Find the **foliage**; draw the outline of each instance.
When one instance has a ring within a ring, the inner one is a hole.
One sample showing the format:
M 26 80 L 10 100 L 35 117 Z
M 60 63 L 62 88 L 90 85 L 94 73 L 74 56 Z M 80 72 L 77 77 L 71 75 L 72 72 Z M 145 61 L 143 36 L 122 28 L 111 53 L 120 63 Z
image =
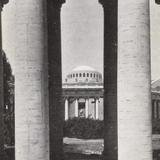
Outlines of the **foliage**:
M 74 119 L 70 119 L 64 122 L 64 137 L 76 138 L 87 139 L 96 139 L 103 138 L 104 136 L 104 125 L 103 121 L 99 120 L 95 120 L 87 118 L 88 119 L 84 118 L 72 118 Z
M 6 57 L 5 53 L 3 51 L 3 67 L 4 89 L 4 143 L 9 146 L 14 145 L 14 75 L 13 77 L 11 66 L 7 58 Z
M 152 126 L 152 130 L 153 134 L 160 134 L 160 120 L 155 119 L 154 121 L 153 119 Z

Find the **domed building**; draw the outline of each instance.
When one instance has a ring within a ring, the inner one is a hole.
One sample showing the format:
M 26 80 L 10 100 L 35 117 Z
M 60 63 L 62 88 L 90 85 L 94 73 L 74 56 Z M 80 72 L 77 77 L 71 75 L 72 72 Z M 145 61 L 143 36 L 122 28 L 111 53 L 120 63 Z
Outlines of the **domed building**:
M 62 86 L 63 90 L 64 105 L 65 111 L 65 120 L 75 117 L 83 117 L 103 120 L 103 81 L 102 74 L 94 69 L 88 66 L 79 66 L 75 68 L 70 72 L 70 73 L 66 75 L 65 81 Z M 152 98 L 152 119 L 155 120 L 160 120 L 160 79 L 159 79 L 151 83 L 152 88 L 151 92 Z
M 103 119 L 103 81 L 102 74 L 94 69 L 88 66 L 79 66 L 74 69 L 66 76 L 65 81 L 63 84 L 63 95 L 65 102 L 64 101 L 65 111 L 65 120 L 75 117 L 83 117 L 97 119 Z

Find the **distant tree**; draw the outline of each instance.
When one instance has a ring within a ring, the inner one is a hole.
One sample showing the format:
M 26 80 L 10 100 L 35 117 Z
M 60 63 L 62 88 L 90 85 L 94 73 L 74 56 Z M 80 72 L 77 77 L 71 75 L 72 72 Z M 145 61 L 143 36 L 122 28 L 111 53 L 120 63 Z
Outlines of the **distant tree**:
M 3 51 L 3 63 L 4 71 L 3 69 L 4 83 L 4 133 L 5 137 L 4 141 L 6 145 L 10 145 L 8 146 L 14 145 L 14 75 L 13 77 L 11 66 L 7 58 L 5 53 Z

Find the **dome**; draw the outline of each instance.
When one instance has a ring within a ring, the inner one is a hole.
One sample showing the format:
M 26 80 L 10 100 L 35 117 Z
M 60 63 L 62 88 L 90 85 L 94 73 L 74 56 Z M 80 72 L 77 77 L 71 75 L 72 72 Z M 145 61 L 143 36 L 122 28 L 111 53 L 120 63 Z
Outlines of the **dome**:
M 93 83 L 95 84 L 102 83 L 102 75 L 101 73 L 97 71 L 93 68 L 89 66 L 79 66 L 75 68 L 66 76 L 65 82 L 69 84 L 69 83 L 71 84 L 75 83 L 73 84 L 93 84 Z
M 97 71 L 95 69 L 89 66 L 79 66 L 77 67 L 72 70 L 73 72 L 80 71 Z

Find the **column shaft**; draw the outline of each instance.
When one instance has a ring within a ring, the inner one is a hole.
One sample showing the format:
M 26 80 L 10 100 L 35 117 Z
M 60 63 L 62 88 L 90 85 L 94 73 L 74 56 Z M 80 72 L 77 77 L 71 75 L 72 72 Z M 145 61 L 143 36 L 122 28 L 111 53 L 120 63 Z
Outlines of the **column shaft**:
M 156 116 L 158 120 L 159 117 L 159 111 L 158 100 L 156 102 Z
M 47 12 L 48 32 L 48 61 L 49 81 L 49 118 L 50 138 L 50 160 L 59 160 L 63 159 L 63 132 L 64 108 L 62 104 L 62 76 L 61 55 L 61 22 L 60 18 L 61 6 L 64 1 L 65 0 L 47 0 Z
M 69 104 L 68 99 L 65 99 L 65 120 L 68 120 L 69 116 Z
M 75 117 L 78 117 L 78 99 L 76 99 L 75 102 Z
M 119 159 L 118 158 L 118 147 L 117 149 L 118 144 L 117 133 L 118 135 L 117 128 L 117 27 L 118 19 L 117 15 L 118 9 L 117 10 L 118 4 L 118 0 L 98 0 L 102 3 L 104 10 L 104 122 L 105 126 L 104 128 L 105 132 L 104 141 L 104 159 L 115 160 Z
M 17 8 L 13 9 L 12 16 L 7 14 L 6 18 L 8 17 L 7 27 L 14 22 L 14 29 L 9 31 L 10 35 L 9 35 L 13 42 L 10 46 L 14 52 L 15 62 L 14 70 L 15 76 L 15 149 L 15 160 L 49 160 L 49 143 L 48 114 L 48 100 L 47 102 L 48 94 L 48 87 L 47 60 L 47 41 L 46 37 L 47 33 L 46 18 L 46 5 L 44 0 L 35 1 L 23 0 L 23 2 L 19 0 L 13 0 L 12 6 Z
M 150 61 L 150 43 L 149 10 L 149 0 L 132 0 L 128 1 L 120 0 L 118 2 L 118 159 L 121 160 L 145 160 L 152 160 L 152 142 L 151 137 L 152 133 L 151 114 L 151 95 L 150 86 L 151 82 Z
M 156 100 L 152 100 L 152 119 L 154 120 L 155 119 L 154 114 L 154 101 Z
M 89 114 L 89 99 L 86 99 L 85 106 L 85 117 L 88 118 Z
M 95 119 L 99 119 L 99 101 L 100 100 L 96 99 L 95 108 Z
M 2 37 L 1 22 L 1 13 L 2 7 L 0 3 L 0 127 L 1 125 L 0 130 L 0 159 L 4 159 L 4 130 L 3 119 L 4 103 L 4 91 L 3 84 L 4 86 L 3 79 L 3 60 L 2 45 Z
M 154 100 L 154 107 L 153 105 L 154 109 L 154 119 L 157 119 L 157 100 Z
M 157 104 L 157 118 L 160 119 L 160 101 L 158 99 Z

